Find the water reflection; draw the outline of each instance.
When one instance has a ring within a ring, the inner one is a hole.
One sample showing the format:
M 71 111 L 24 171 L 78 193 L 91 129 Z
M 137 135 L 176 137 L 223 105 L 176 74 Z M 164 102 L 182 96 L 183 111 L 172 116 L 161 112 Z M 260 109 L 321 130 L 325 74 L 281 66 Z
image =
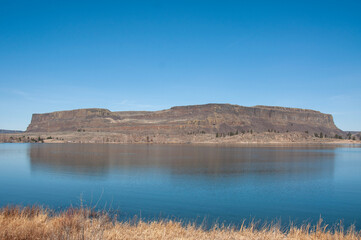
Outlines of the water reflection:
M 32 144 L 29 150 L 30 162 L 32 171 L 50 171 L 54 173 L 65 173 L 75 175 L 89 175 L 106 176 L 117 171 L 157 169 L 159 171 L 165 171 L 176 175 L 181 174 L 221 177 L 246 174 L 267 175 L 291 175 L 296 176 L 325 175 L 332 175 L 334 170 L 335 146 L 324 146 L 312 147 L 308 146 L 274 147 L 235 147 L 192 145 L 124 145 L 102 144 Z
M 210 221 L 225 221 L 230 224 L 237 223 L 244 218 L 252 218 L 266 220 L 282 219 L 285 223 L 307 221 L 317 221 L 321 215 L 327 223 L 332 224 L 339 220 L 344 220 L 345 225 L 356 223 L 357 228 L 361 229 L 361 211 L 360 207 L 361 197 L 361 147 L 355 147 L 294 145 L 290 146 L 249 146 L 245 147 L 194 145 L 132 145 L 98 144 L 5 144 L 0 146 L 0 207 L 10 203 L 26 205 L 41 204 L 55 208 L 64 208 L 79 203 L 79 196 L 89 205 L 101 198 L 98 207 L 109 206 L 122 211 L 121 217 L 132 217 L 140 213 L 145 218 L 152 219 L 158 216 L 173 216 L 194 221 L 208 217 Z

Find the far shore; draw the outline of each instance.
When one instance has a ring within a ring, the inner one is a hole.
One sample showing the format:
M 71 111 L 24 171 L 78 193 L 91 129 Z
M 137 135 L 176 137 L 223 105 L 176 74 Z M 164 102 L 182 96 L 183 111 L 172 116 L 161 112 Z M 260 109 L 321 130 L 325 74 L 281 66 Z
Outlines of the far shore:
M 0 134 L 0 143 L 86 143 L 100 143 L 123 144 L 199 144 L 222 145 L 275 145 L 316 144 L 337 144 L 357 145 L 361 144 L 360 138 L 350 139 L 339 139 L 327 137 L 322 138 L 313 136 L 314 135 L 298 132 L 276 133 L 262 132 L 264 133 L 247 133 L 231 136 L 218 137 L 214 134 L 198 134 L 192 135 L 182 134 L 184 135 L 157 134 L 143 133 L 145 134 L 135 133 L 101 132 L 24 132 L 20 133 L 4 133 Z

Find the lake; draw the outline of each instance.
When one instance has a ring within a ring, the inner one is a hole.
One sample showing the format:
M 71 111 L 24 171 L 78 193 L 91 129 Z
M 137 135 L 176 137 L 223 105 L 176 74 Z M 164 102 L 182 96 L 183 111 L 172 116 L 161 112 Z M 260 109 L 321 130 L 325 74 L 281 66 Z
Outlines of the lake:
M 322 145 L 260 146 L 155 145 L 138 144 L 132 145 L 100 144 L 0 144 L 0 205 L 29 205 L 38 204 L 60 210 L 70 206 L 85 205 L 117 212 L 120 219 L 129 219 L 137 215 L 145 219 L 173 218 L 210 224 L 215 222 L 238 225 L 244 219 L 266 221 L 278 220 L 285 224 L 292 222 L 300 224 L 306 221 L 314 223 L 322 216 L 326 223 L 333 224 L 340 220 L 347 226 L 354 223 L 357 229 L 361 229 L 361 146 Z

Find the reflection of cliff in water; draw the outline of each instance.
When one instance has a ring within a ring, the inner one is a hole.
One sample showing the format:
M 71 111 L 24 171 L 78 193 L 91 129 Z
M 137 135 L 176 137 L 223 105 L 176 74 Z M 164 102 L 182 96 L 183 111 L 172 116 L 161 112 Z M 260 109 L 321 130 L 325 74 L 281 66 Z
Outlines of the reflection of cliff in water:
M 37 171 L 48 170 L 54 172 L 85 175 L 103 175 L 107 173 L 110 164 L 108 155 L 104 148 L 100 149 L 95 145 L 90 146 L 83 144 L 32 144 L 29 151 L 32 171 Z
M 206 175 L 216 177 L 238 174 L 259 175 L 295 175 L 304 176 L 326 174 L 333 174 L 335 153 L 335 147 L 328 146 L 310 147 L 305 146 L 283 147 L 230 147 L 195 145 L 125 145 L 91 144 L 41 144 L 32 145 L 29 152 L 32 170 L 46 169 L 55 172 L 84 175 L 105 175 L 111 172 L 130 170 L 156 170 L 167 171 L 171 174 Z

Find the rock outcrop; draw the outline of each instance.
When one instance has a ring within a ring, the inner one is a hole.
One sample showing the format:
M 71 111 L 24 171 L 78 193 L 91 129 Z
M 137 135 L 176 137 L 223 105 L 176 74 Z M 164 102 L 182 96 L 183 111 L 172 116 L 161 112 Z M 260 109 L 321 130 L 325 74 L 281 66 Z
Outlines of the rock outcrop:
M 265 106 L 246 107 L 237 105 L 225 104 L 207 104 L 203 105 L 180 106 L 160 111 L 134 111 L 112 112 L 106 109 L 82 109 L 41 114 L 33 114 L 31 122 L 27 129 L 27 132 L 64 132 L 68 131 L 95 132 L 115 132 L 127 134 L 135 133 L 146 134 L 175 134 L 222 133 L 224 134 L 248 131 L 257 132 L 297 132 L 322 133 L 323 135 L 334 136 L 335 134 L 344 135 L 342 131 L 335 126 L 332 115 L 311 110 L 292 108 Z

